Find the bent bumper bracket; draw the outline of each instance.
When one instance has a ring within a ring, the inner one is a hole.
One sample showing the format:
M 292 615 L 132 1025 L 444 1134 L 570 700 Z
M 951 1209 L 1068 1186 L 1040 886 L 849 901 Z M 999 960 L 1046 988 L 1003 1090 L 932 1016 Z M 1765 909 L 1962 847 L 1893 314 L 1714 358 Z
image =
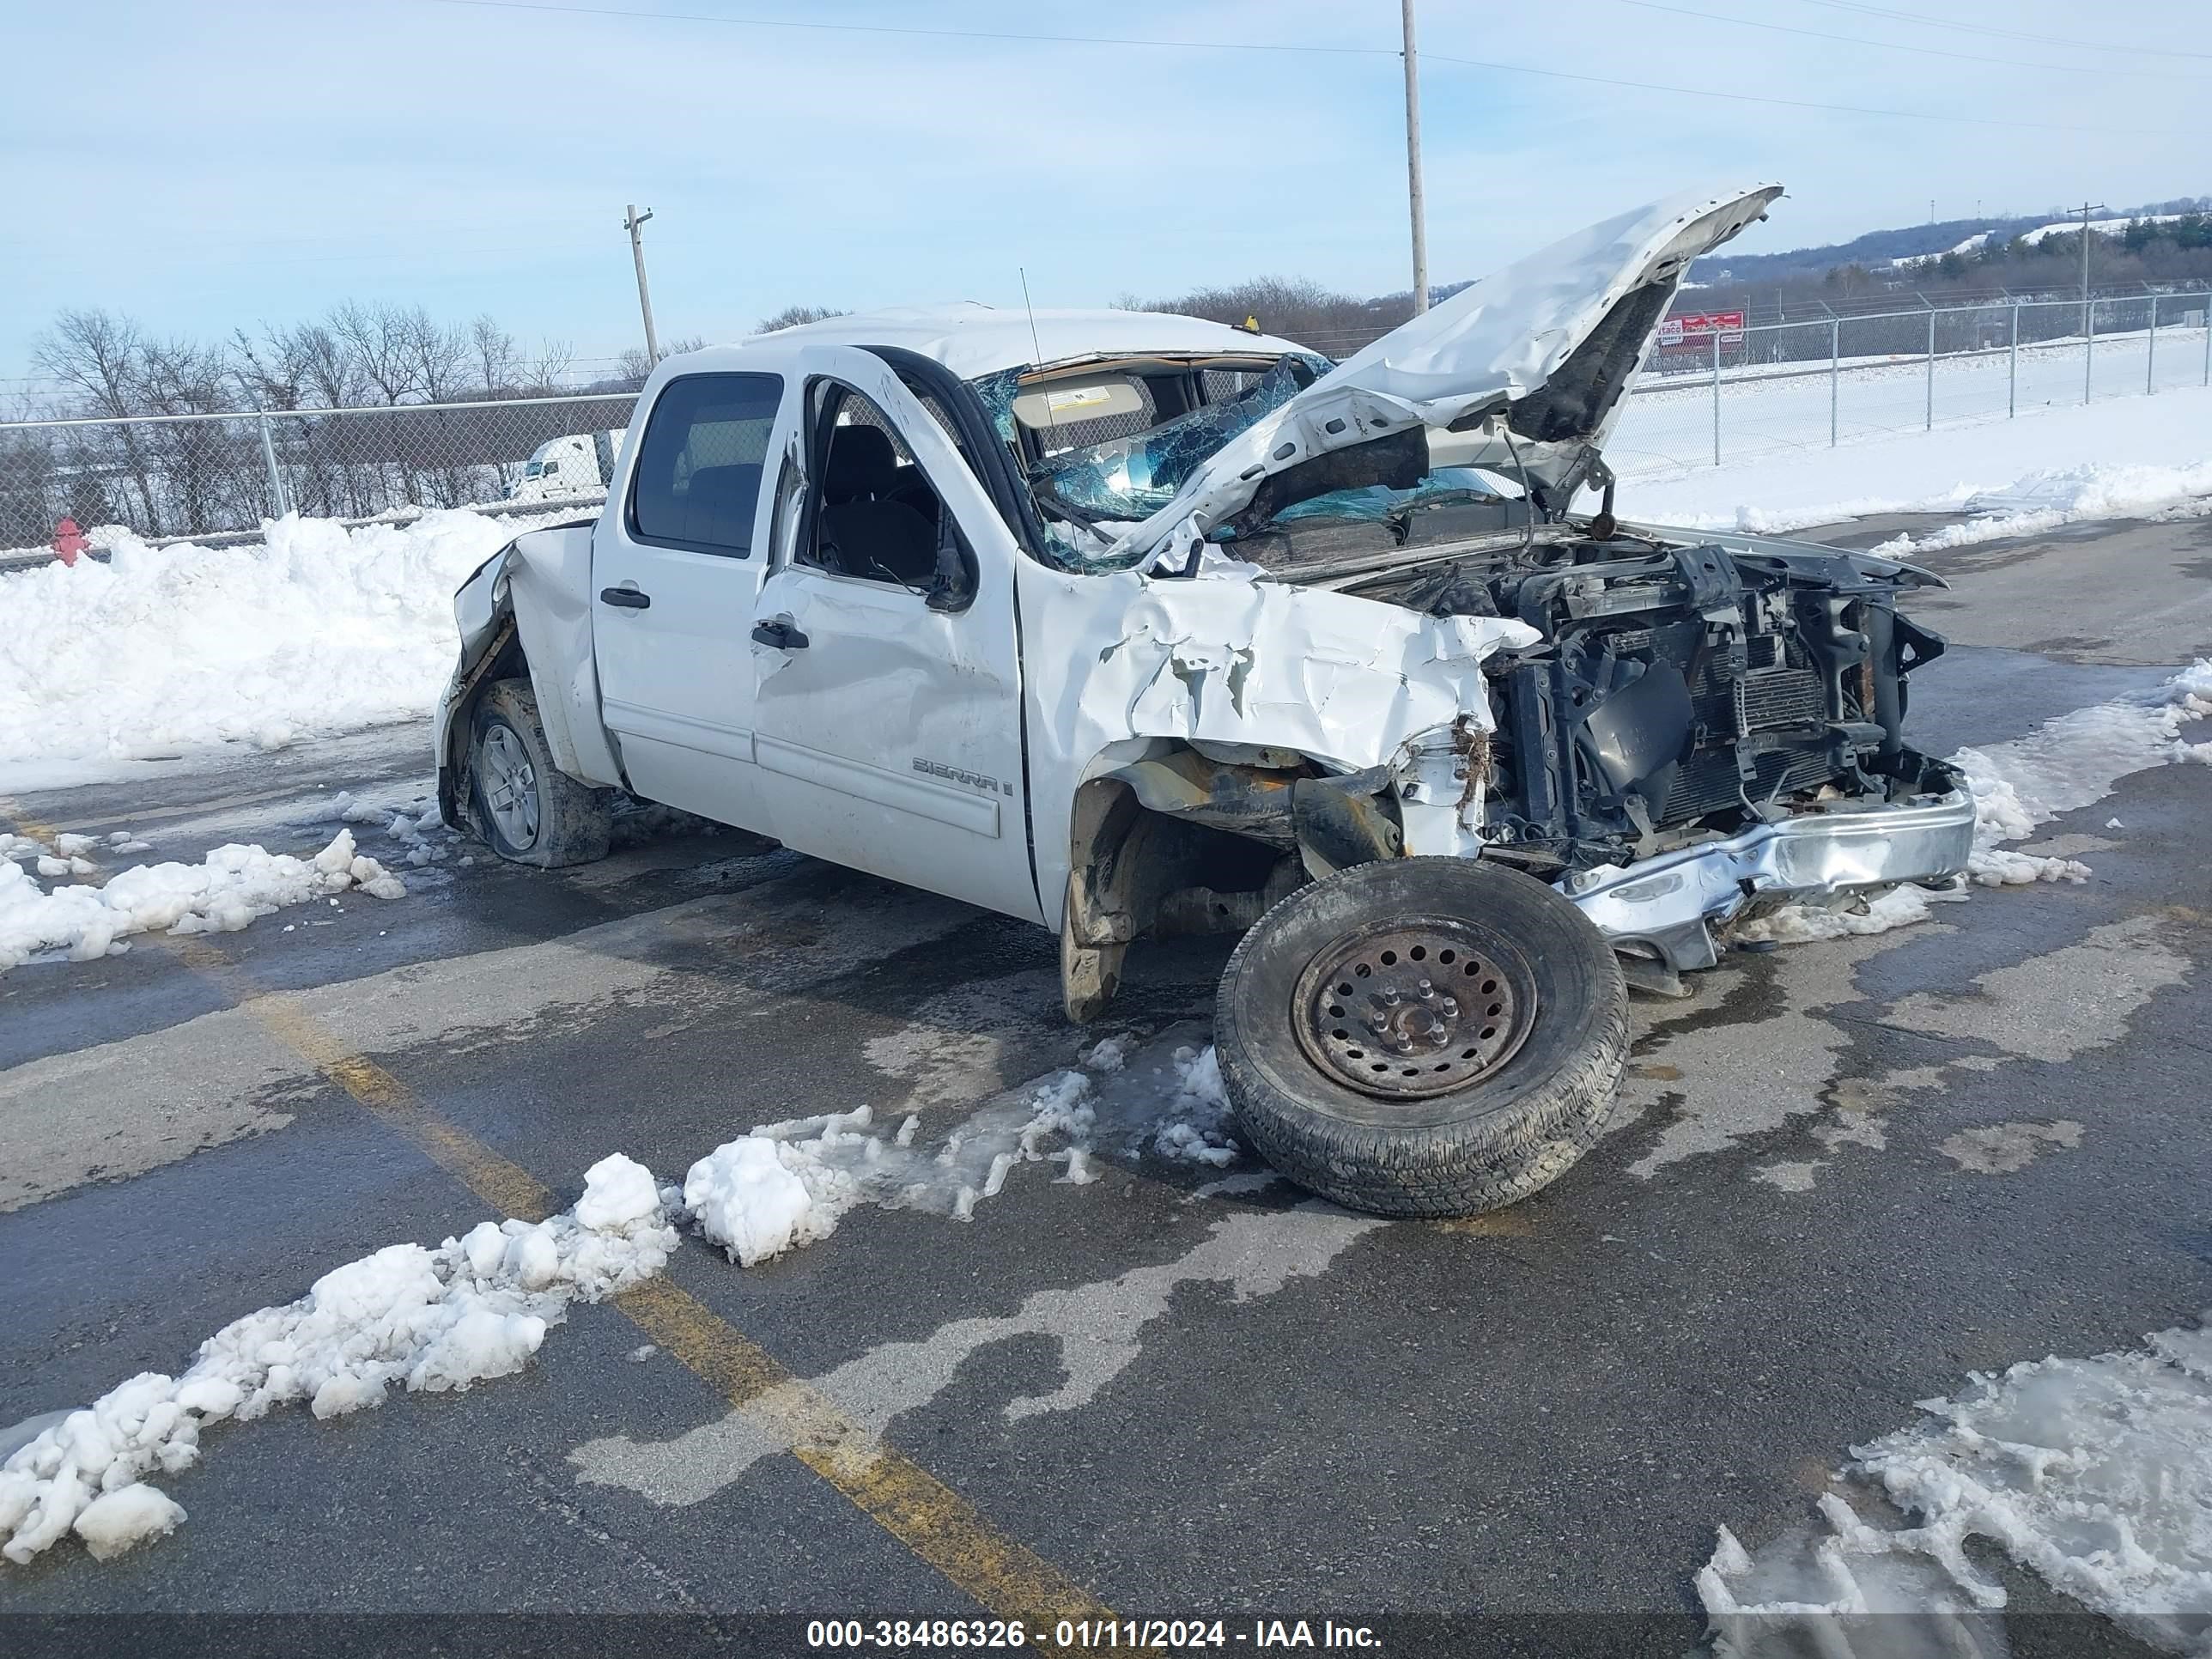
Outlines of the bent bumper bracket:
M 1960 789 L 1906 804 L 1808 813 L 1634 864 L 1581 873 L 1560 884 L 1561 890 L 1615 945 L 1656 956 L 1675 971 L 1714 966 L 1718 958 L 1711 928 L 1733 918 L 1756 896 L 1820 900 L 1911 882 L 1939 882 L 1966 868 L 1976 820 L 1972 793 Z

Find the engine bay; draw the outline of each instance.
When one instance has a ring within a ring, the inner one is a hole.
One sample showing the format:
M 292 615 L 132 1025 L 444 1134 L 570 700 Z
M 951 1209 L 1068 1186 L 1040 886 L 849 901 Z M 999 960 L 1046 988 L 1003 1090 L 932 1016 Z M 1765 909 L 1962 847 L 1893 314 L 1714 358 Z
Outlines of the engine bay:
M 1542 635 L 1537 646 L 1499 653 L 1489 666 L 1496 728 L 1469 761 L 1480 774 L 1486 837 L 1494 855 L 1547 875 L 1644 858 L 1833 803 L 1865 804 L 1936 794 L 1953 787 L 1948 770 L 1902 741 L 1910 672 L 1942 653 L 1943 640 L 1896 612 L 1897 592 L 1919 584 L 1917 574 L 1842 553 L 1747 554 L 1626 533 L 1610 526 L 1559 522 L 1400 547 L 1395 568 L 1328 584 L 1428 614 L 1517 617 Z

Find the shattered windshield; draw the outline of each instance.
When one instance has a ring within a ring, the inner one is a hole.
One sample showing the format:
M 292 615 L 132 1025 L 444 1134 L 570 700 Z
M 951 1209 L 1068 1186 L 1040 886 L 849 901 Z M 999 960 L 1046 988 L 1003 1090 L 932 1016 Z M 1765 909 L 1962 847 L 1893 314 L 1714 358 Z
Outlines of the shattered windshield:
M 1325 358 L 1300 353 L 1248 374 L 1182 365 L 1147 375 L 1131 371 L 1102 372 L 1093 381 L 1066 390 L 1024 388 L 1033 370 L 1011 369 L 973 382 L 1003 440 L 1019 453 L 1054 555 L 1071 569 L 1107 569 L 1130 561 L 1104 556 L 1121 531 L 1167 505 L 1193 472 L 1225 445 L 1301 392 L 1330 367 Z M 1100 438 L 1101 427 L 1139 427 Z M 1178 401 L 1196 405 L 1158 418 Z M 1065 446 L 1065 436 L 1097 440 Z

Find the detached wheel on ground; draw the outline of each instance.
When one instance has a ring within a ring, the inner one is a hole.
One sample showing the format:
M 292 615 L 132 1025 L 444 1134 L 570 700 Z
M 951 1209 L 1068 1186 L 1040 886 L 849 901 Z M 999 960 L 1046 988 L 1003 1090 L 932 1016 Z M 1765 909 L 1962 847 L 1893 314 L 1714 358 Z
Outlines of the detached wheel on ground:
M 1475 860 L 1429 857 L 1359 865 L 1297 890 L 1246 933 L 1228 963 L 1218 993 L 1216 1042 L 1225 1090 L 1248 1141 L 1290 1179 L 1347 1206 L 1393 1217 L 1450 1217 L 1511 1205 L 1555 1179 L 1594 1145 L 1609 1112 L 1627 1048 L 1625 985 L 1610 946 L 1571 902 L 1531 876 Z
M 606 856 L 611 829 L 611 792 L 592 787 L 559 771 L 551 760 L 532 684 L 526 678 L 495 681 L 477 702 L 471 726 L 471 787 L 477 823 L 489 845 L 503 859 L 544 868 L 590 862 Z

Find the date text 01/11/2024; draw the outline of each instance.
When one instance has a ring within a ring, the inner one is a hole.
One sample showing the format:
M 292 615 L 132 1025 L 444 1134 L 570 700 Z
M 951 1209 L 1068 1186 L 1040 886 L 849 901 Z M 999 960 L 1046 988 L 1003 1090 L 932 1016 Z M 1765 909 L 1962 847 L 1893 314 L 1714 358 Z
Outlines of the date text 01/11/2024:
M 1256 1649 L 1381 1649 L 1380 1637 L 1370 1627 L 1321 1620 L 1317 1630 L 1309 1620 L 1252 1620 L 1249 1629 L 1231 1629 L 1224 1620 L 1058 1620 L 1049 1634 L 1049 1647 L 1064 1650 L 1171 1650 L 1227 1647 L 1233 1643 Z M 1042 1628 L 1032 1633 L 1021 1620 L 866 1620 L 848 1619 L 810 1621 L 805 1632 L 810 1649 L 1015 1649 L 1048 1643 Z

